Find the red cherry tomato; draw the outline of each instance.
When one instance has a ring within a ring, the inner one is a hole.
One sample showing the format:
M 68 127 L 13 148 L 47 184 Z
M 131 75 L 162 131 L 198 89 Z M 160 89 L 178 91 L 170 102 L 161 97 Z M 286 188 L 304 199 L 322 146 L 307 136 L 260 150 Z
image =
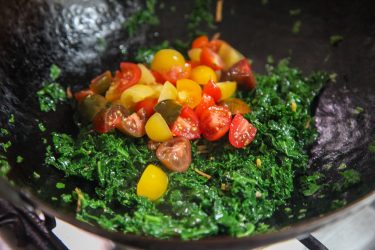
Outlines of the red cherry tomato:
M 143 108 L 146 114 L 146 117 L 149 117 L 155 113 L 154 108 L 158 101 L 158 99 L 156 98 L 149 98 L 147 99 L 146 99 L 137 103 L 135 106 L 135 111 L 138 111 Z
M 122 123 L 122 121 L 128 114 L 128 112 L 123 106 L 119 105 L 115 105 L 110 107 L 103 110 L 96 114 L 93 120 L 93 129 L 98 132 L 101 133 L 106 133 L 115 128 L 118 124 Z
M 207 46 L 213 50 L 214 52 L 218 52 L 220 48 L 220 47 L 223 43 L 223 41 L 218 39 L 213 39 L 215 40 L 211 40 L 208 44 Z
M 167 72 L 163 74 L 161 74 L 164 79 L 174 84 L 175 85 L 177 81 L 177 80 L 182 79 L 189 78 L 191 70 L 191 66 L 189 63 L 185 63 L 185 64 L 183 67 L 179 66 L 174 66 Z
M 254 126 L 245 119 L 241 114 L 236 114 L 230 125 L 229 134 L 229 140 L 231 144 L 232 145 L 236 148 L 243 148 L 252 142 L 255 137 L 257 130 Z
M 219 70 L 223 69 L 224 65 L 224 64 L 222 60 L 218 54 L 211 49 L 207 47 L 203 47 L 202 50 L 200 58 L 200 63 L 210 67 L 214 70 Z
M 251 69 L 251 67 L 247 59 L 246 58 L 239 61 L 230 68 L 224 75 L 224 80 L 231 81 L 235 81 L 239 84 L 240 84 L 244 85 L 250 89 L 251 89 L 255 88 L 256 84 L 256 82 L 255 78 Z
M 74 95 L 75 99 L 79 102 L 84 100 L 87 96 L 92 95 L 95 93 L 90 89 L 85 89 L 83 90 L 82 90 L 78 92 L 77 91 Z
M 204 85 L 203 93 L 204 93 L 213 97 L 214 101 L 217 102 L 221 97 L 221 92 L 220 88 L 216 85 L 214 81 L 210 80 L 206 85 Z
M 192 47 L 193 49 L 196 48 L 200 48 L 204 47 L 208 45 L 209 41 L 208 37 L 205 35 L 201 35 L 203 36 L 200 36 L 194 39 L 192 43 Z
M 145 110 L 143 108 L 127 117 L 122 119 L 122 121 L 116 124 L 116 128 L 123 133 L 127 134 L 134 137 L 141 137 L 145 135 L 146 114 Z
M 172 171 L 183 172 L 187 170 L 192 160 L 191 153 L 191 148 L 190 141 L 183 137 L 176 137 L 168 141 L 164 142 L 157 148 L 156 153 L 157 158 L 162 162 L 162 164 Z
M 163 76 L 158 72 L 153 70 L 151 70 L 151 72 L 155 78 L 155 79 L 157 83 L 161 83 L 164 84 L 165 80 Z
M 192 109 L 186 106 L 184 107 L 183 107 L 179 116 L 174 123 L 171 130 L 174 137 L 175 136 L 182 136 L 190 140 L 196 139 L 200 138 L 200 134 L 199 121 L 198 117 Z
M 197 107 L 196 107 L 195 111 L 198 117 L 200 117 L 201 114 L 210 107 L 215 105 L 215 101 L 214 101 L 213 97 L 205 93 L 203 93 L 201 100 Z
M 214 141 L 219 139 L 226 134 L 229 129 L 231 122 L 231 113 L 228 108 L 221 106 L 215 106 L 210 107 L 203 112 L 200 117 L 200 127 L 203 135 L 206 139 L 210 141 Z

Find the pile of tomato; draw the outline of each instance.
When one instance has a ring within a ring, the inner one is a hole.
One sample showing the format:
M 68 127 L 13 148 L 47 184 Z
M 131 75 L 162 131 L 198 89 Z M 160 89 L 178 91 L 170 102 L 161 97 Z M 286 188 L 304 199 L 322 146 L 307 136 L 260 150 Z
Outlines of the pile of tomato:
M 200 36 L 193 41 L 192 46 L 188 53 L 188 62 L 181 53 L 172 49 L 162 49 L 155 54 L 150 66 L 128 62 L 121 62 L 119 70 L 113 75 L 109 70 L 93 79 L 88 89 L 75 93 L 75 98 L 78 102 L 78 109 L 82 119 L 91 122 L 95 131 L 103 134 L 115 129 L 125 134 L 135 137 L 142 137 L 147 135 L 150 140 L 149 148 L 156 151 L 156 155 L 163 165 L 172 171 L 184 172 L 191 163 L 191 150 L 190 141 L 195 139 L 204 138 L 210 141 L 216 141 L 228 134 L 230 144 L 236 148 L 242 148 L 250 144 L 256 134 L 256 128 L 242 116 L 251 111 L 247 103 L 237 98 L 233 97 L 238 87 L 251 90 L 256 84 L 249 62 L 243 55 L 223 40 L 215 39 L 209 40 L 207 36 Z M 154 165 L 149 165 L 156 171 Z

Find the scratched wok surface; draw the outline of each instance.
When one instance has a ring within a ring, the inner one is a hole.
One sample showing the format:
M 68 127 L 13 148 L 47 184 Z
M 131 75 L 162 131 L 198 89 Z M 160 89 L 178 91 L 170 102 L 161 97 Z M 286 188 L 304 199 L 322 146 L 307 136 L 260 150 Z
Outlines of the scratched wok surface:
M 312 71 L 321 70 L 337 74 L 336 81 L 328 83 L 312 108 L 316 115 L 315 122 L 320 135 L 311 149 L 310 174 L 319 171 L 326 176 L 326 186 L 319 196 L 304 197 L 298 190 L 300 184 L 296 181 L 296 191 L 288 205 L 292 210 L 291 214 L 285 214 L 281 208 L 268 222 L 278 230 L 274 232 L 238 239 L 225 236 L 212 237 L 196 241 L 182 242 L 178 239 L 164 240 L 105 231 L 98 226 L 90 226 L 74 219 L 74 208 L 60 201 L 52 201 L 51 197 L 61 195 L 55 186 L 56 182 L 63 181 L 73 188 L 77 182 L 84 186 L 79 179 L 73 178 L 66 179 L 62 173 L 55 169 L 46 167 L 42 165 L 45 146 L 40 139 L 52 131 L 77 133 L 72 117 L 73 111 L 69 105 L 60 105 L 57 112 L 44 113 L 40 111 L 35 93 L 48 77 L 50 65 L 54 63 L 59 65 L 63 72 L 59 81 L 63 86 L 78 89 L 99 73 L 107 69 L 115 70 L 120 61 L 131 60 L 137 48 L 159 43 L 164 40 L 187 39 L 186 22 L 185 16 L 191 12 L 194 1 L 163 1 L 167 7 L 157 10 L 161 25 L 151 28 L 142 26 L 135 36 L 130 38 L 123 25 L 132 13 L 143 6 L 143 1 L 96 0 L 92 1 L 74 0 L 22 0 L 10 1 L 0 0 L 0 85 L 0 113 L 1 127 L 9 129 L 11 134 L 8 138 L 13 144 L 6 154 L 12 168 L 6 179 L 0 179 L 1 188 L 7 188 L 6 198 L 12 199 L 20 194 L 35 205 L 50 213 L 85 229 L 121 243 L 143 247 L 173 249 L 177 246 L 184 249 L 199 248 L 248 248 L 270 243 L 307 232 L 357 209 L 371 198 L 375 185 L 374 155 L 369 152 L 369 146 L 374 139 L 375 129 L 375 20 L 374 3 L 370 1 L 270 1 L 266 4 L 260 0 L 224 2 L 223 22 L 217 25 L 216 29 L 208 29 L 209 34 L 220 32 L 222 37 L 253 60 L 254 72 L 264 73 L 267 56 L 272 55 L 276 61 L 286 57 L 291 57 L 291 65 L 302 69 L 306 74 Z M 333 192 L 331 187 L 340 179 L 339 166 L 344 162 L 348 168 L 360 171 L 361 181 L 343 192 Z M 330 35 L 342 35 L 344 40 L 335 46 L 329 44 Z M 295 21 L 301 21 L 300 31 L 297 35 L 291 31 Z M 43 121 L 48 130 L 42 133 L 38 127 L 38 121 Z M 289 14 L 290 9 L 300 9 L 301 13 L 295 17 Z M 26 158 L 22 164 L 16 164 L 16 158 L 19 154 Z M 9 115 L 14 114 L 15 124 L 8 124 Z M 38 180 L 32 177 L 35 170 L 42 176 Z M 175 11 L 169 10 L 171 5 L 176 7 Z M 9 181 L 15 186 L 10 188 Z

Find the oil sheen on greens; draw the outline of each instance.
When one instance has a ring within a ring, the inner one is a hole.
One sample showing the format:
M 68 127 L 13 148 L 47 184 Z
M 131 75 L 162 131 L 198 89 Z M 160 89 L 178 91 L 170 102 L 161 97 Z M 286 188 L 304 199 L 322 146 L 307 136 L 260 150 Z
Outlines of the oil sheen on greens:
M 90 194 L 84 192 L 78 187 L 73 193 L 73 202 L 78 204 L 77 218 L 84 221 L 95 223 L 109 230 L 161 238 L 178 237 L 184 239 L 196 239 L 213 235 L 227 235 L 241 237 L 268 230 L 264 220 L 272 216 L 276 209 L 287 201 L 294 191 L 293 180 L 295 171 L 304 172 L 308 162 L 307 147 L 316 139 L 316 132 L 311 124 L 310 110 L 311 102 L 328 78 L 327 74 L 317 73 L 305 78 L 297 69 L 289 67 L 287 63 L 283 62 L 264 75 L 257 75 L 258 86 L 254 92 L 239 92 L 239 96 L 248 102 L 252 108 L 252 112 L 245 116 L 259 129 L 256 138 L 250 145 L 243 149 L 236 149 L 229 145 L 227 138 L 217 142 L 211 142 L 200 140 L 193 142 L 193 161 L 189 169 L 184 173 L 169 173 L 170 182 L 167 193 L 160 200 L 153 202 L 136 195 L 136 185 L 146 165 L 150 163 L 158 163 L 153 152 L 147 150 L 147 139 L 134 139 L 115 132 L 107 134 L 96 134 L 88 128 L 82 130 L 77 139 L 65 134 L 53 134 L 53 143 L 47 152 L 46 163 L 64 171 L 67 176 L 78 176 L 92 182 L 96 187 L 94 192 Z M 213 176 L 210 180 L 196 173 L 194 168 Z M 291 108 L 292 101 L 298 105 L 294 113 Z

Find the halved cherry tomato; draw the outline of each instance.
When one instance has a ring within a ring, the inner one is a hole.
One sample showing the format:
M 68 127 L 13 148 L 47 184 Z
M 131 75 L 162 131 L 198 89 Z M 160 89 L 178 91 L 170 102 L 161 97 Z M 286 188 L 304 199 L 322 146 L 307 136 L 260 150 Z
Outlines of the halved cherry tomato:
M 213 97 L 213 98 L 216 103 L 219 99 L 220 100 L 222 94 L 220 88 L 216 85 L 214 81 L 210 80 L 204 87 L 203 92 L 204 93 Z
M 146 99 L 137 103 L 135 106 L 135 110 L 136 112 L 143 108 L 146 113 L 146 117 L 150 117 L 150 116 L 155 113 L 154 108 L 157 103 L 158 99 L 156 98 L 150 98 Z
M 158 83 L 164 83 L 166 81 L 162 75 L 163 74 L 158 73 L 157 71 L 151 70 L 152 75 L 155 77 L 155 81 Z
M 251 67 L 247 59 L 246 58 L 239 61 L 232 66 L 223 76 L 224 80 L 231 81 L 235 81 L 239 84 L 241 85 L 241 84 L 251 89 L 255 88 L 256 84 L 256 81 L 251 69 Z
M 246 114 L 250 112 L 251 112 L 251 110 L 248 104 L 240 99 L 238 98 L 229 98 L 220 102 L 219 105 L 225 106 L 228 107 L 232 114 Z
M 201 48 L 207 46 L 209 42 L 209 40 L 207 36 L 205 35 L 201 35 L 203 36 L 200 36 L 194 39 L 192 43 L 192 47 L 193 49 L 197 48 Z
M 86 97 L 81 101 L 78 104 L 78 109 L 80 117 L 84 122 L 88 122 L 92 121 L 97 113 L 98 113 L 105 108 L 107 104 L 107 100 L 102 96 L 97 94 L 91 94 Z
M 142 107 L 141 109 L 127 117 L 122 119 L 122 121 L 116 124 L 116 128 L 123 133 L 130 135 L 134 137 L 141 137 L 145 135 L 146 114 L 146 112 Z
M 210 80 L 214 80 L 212 81 L 217 82 L 218 79 L 216 74 L 214 70 L 207 66 L 203 65 L 200 65 L 192 69 L 190 77 L 190 79 L 198 83 L 198 84 L 205 85 Z
M 217 53 L 212 50 L 212 49 L 205 47 L 201 49 L 202 50 L 200 58 L 200 62 L 205 65 L 210 67 L 214 70 L 219 70 L 223 69 L 224 65 L 222 60 Z
M 230 125 L 229 136 L 229 140 L 231 144 L 232 145 L 236 148 L 242 148 L 246 146 L 252 142 L 255 137 L 257 130 L 254 126 L 245 119 L 241 114 L 236 114 Z
M 140 179 L 137 185 L 136 192 L 138 196 L 142 196 L 147 198 L 152 201 L 154 201 L 162 197 L 166 191 L 168 187 L 168 175 L 159 167 L 151 164 L 147 166 L 142 174 Z
M 106 99 L 110 101 L 113 101 L 119 98 L 124 90 L 136 84 L 139 80 L 141 76 L 141 71 L 137 64 L 127 62 L 124 62 L 120 63 L 120 71 L 117 71 L 115 75 L 115 79 L 113 84 L 110 87 L 106 93 Z
M 183 172 L 187 170 L 192 160 L 191 155 L 191 148 L 190 141 L 183 137 L 176 137 L 161 144 L 156 151 L 156 156 L 166 167 L 172 171 L 179 172 Z
M 183 106 L 181 113 L 177 119 L 174 123 L 171 130 L 173 135 L 174 136 L 182 136 L 190 140 L 200 138 L 200 134 L 199 121 L 198 117 L 194 111 L 190 108 L 185 106 L 184 108 Z
M 176 120 L 180 114 L 182 109 L 182 107 L 179 103 L 174 100 L 168 99 L 169 100 L 164 100 L 158 103 L 154 108 L 154 110 L 160 114 L 164 119 L 168 125 L 172 125 Z
M 106 133 L 113 129 L 118 125 L 122 123 L 123 119 L 128 116 L 128 112 L 123 106 L 119 105 L 115 105 L 101 111 L 95 115 L 93 122 L 93 129 L 98 132 L 101 133 Z
M 191 70 L 191 65 L 188 63 L 186 63 L 182 66 L 173 66 L 170 70 L 165 73 L 162 73 L 163 78 L 168 81 L 174 84 L 175 84 L 177 80 L 187 78 L 190 76 Z
M 89 87 L 94 93 L 103 95 L 107 91 L 110 86 L 112 82 L 112 75 L 110 71 L 106 71 L 92 80 Z
M 213 97 L 205 93 L 203 93 L 201 100 L 201 101 L 196 108 L 195 111 L 198 117 L 200 117 L 202 113 L 210 107 L 215 105 L 215 101 L 214 101 Z
M 84 89 L 80 91 L 75 93 L 74 95 L 75 99 L 79 102 L 83 101 L 87 96 L 92 95 L 95 93 L 90 89 Z
M 206 139 L 210 141 L 214 141 L 219 139 L 226 134 L 229 129 L 231 122 L 231 113 L 228 108 L 221 106 L 215 106 L 210 107 L 203 112 L 200 117 L 200 127 L 203 135 Z
M 146 133 L 150 139 L 154 141 L 163 142 L 171 139 L 173 136 L 167 123 L 161 115 L 161 114 L 156 112 L 148 119 L 145 128 Z
M 179 102 L 188 106 L 191 108 L 194 108 L 200 103 L 202 90 L 199 84 L 189 79 L 179 79 L 176 84 L 177 94 Z
M 210 41 L 207 46 L 213 50 L 213 51 L 217 53 L 219 50 L 221 46 L 224 42 L 222 40 L 216 39 L 214 39 Z

